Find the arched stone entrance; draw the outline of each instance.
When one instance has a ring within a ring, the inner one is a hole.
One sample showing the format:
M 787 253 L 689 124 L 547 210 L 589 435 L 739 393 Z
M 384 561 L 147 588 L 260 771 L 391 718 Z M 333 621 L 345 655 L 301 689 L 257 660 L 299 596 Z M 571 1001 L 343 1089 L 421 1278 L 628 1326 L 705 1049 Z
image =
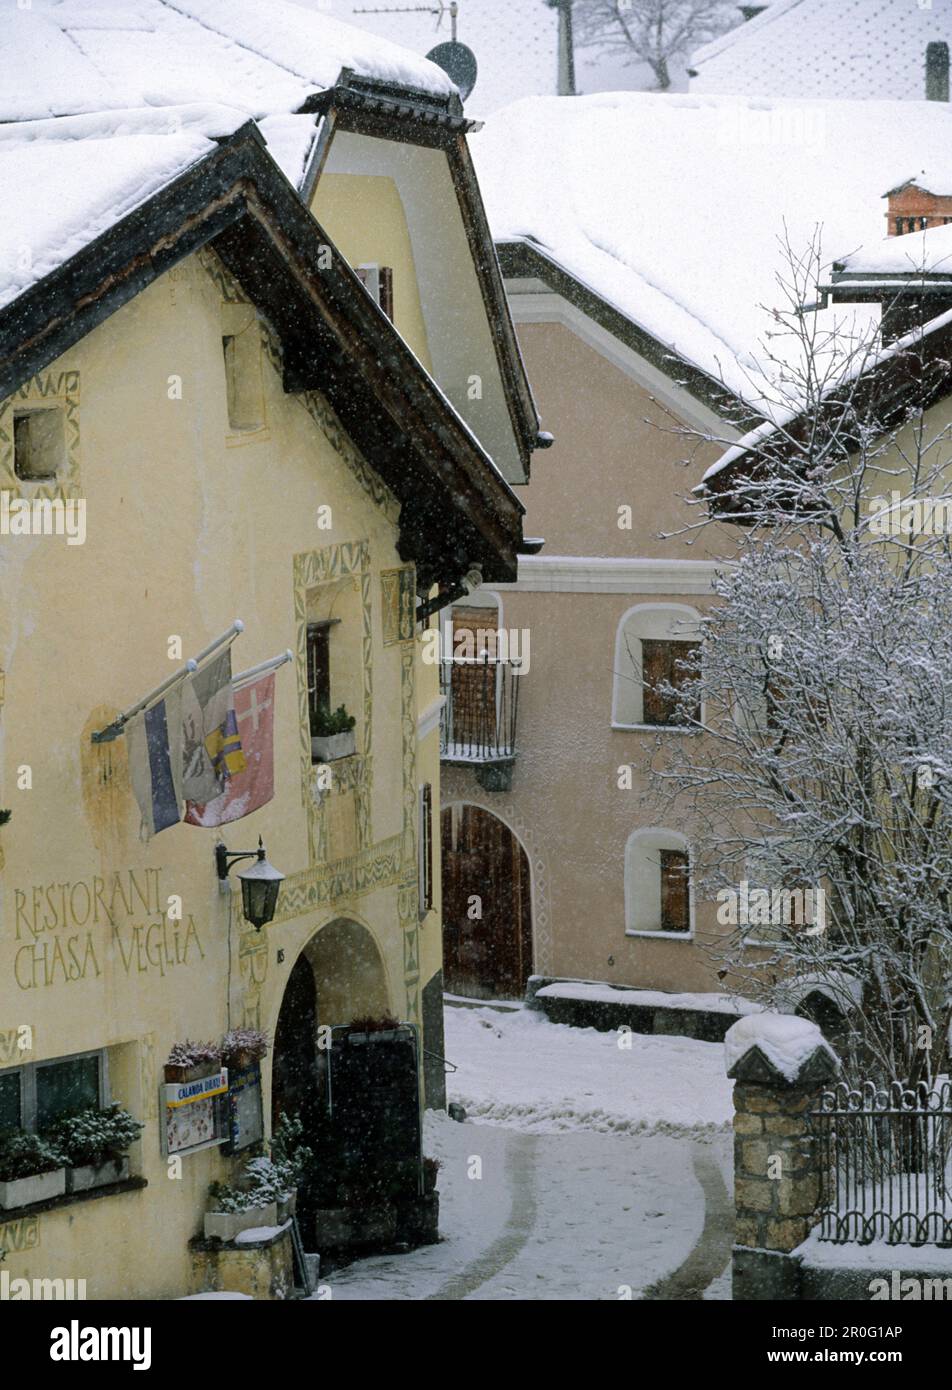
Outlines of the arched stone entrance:
M 527 854 L 509 826 L 486 809 L 470 802 L 446 807 L 442 813 L 443 917 L 444 974 L 446 991 L 478 998 L 521 998 L 533 968 L 531 872 Z
M 274 1032 L 272 1067 L 272 1121 L 275 1126 L 283 1112 L 300 1113 L 307 1129 L 312 1130 L 324 1101 L 326 1053 L 318 1047 L 318 1028 L 349 1023 L 354 1017 L 379 1016 L 392 1011 L 384 964 L 371 931 L 351 919 L 338 919 L 317 931 L 302 950 L 289 975 Z

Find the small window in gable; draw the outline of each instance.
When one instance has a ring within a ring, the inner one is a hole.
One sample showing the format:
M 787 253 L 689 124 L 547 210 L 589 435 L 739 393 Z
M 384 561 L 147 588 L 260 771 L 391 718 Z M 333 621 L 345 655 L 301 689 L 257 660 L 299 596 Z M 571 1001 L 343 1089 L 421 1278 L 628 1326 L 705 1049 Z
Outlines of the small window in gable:
M 26 481 L 41 481 L 55 478 L 65 465 L 65 428 L 64 413 L 61 407 L 46 407 L 14 412 L 14 471 L 17 477 Z
M 356 268 L 356 273 L 365 287 L 391 321 L 394 319 L 393 282 L 393 271 L 391 267 L 374 264 L 364 264 Z
M 257 431 L 264 426 L 264 406 L 261 364 L 260 338 L 257 316 L 253 306 L 246 304 L 227 304 L 222 307 L 222 343 L 229 428 L 235 432 Z

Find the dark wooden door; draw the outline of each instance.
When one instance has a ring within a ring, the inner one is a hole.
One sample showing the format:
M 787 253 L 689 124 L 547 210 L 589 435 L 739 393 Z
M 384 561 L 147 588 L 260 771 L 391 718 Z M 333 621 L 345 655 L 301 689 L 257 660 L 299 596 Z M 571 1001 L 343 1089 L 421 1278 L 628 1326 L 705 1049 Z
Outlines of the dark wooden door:
M 532 939 L 530 871 L 526 853 L 504 822 L 478 806 L 446 807 L 441 818 L 442 845 L 444 976 L 447 991 L 475 998 L 517 998 L 523 995 L 532 966 Z

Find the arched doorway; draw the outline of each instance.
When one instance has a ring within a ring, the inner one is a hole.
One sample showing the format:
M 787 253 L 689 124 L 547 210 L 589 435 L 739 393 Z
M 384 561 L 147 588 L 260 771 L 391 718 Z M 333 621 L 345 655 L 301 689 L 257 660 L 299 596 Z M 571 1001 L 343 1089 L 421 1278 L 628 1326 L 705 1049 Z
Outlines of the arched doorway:
M 530 865 L 524 849 L 508 825 L 483 807 L 467 803 L 444 808 L 441 819 L 442 849 L 444 981 L 448 992 L 478 998 L 517 998 L 523 995 L 532 967 L 532 922 Z
M 356 1017 L 379 1016 L 390 1013 L 390 998 L 383 962 L 373 936 L 366 927 L 349 919 L 338 919 L 319 930 L 304 947 L 292 969 L 285 989 L 274 1034 L 272 1072 L 272 1124 L 276 1125 L 282 1113 L 300 1113 L 308 1131 L 313 1128 L 325 1098 L 326 1052 L 318 1047 L 318 1028 L 349 1023 Z

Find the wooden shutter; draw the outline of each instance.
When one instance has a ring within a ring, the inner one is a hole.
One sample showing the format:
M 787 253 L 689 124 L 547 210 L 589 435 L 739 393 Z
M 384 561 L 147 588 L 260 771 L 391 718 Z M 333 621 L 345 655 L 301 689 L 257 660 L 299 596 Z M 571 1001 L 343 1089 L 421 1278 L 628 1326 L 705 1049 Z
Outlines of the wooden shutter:
M 667 931 L 679 931 L 688 932 L 690 928 L 689 909 L 689 860 L 687 852 L 680 850 L 669 850 L 663 849 L 659 851 L 661 868 L 661 929 Z
M 678 724 L 677 700 L 672 696 L 667 696 L 658 690 L 658 686 L 666 683 L 677 689 L 682 688 L 691 675 L 680 668 L 681 664 L 691 660 L 700 649 L 700 644 L 696 642 L 649 639 L 641 639 L 642 654 L 643 720 L 645 724 L 662 726 Z M 700 720 L 700 707 L 696 706 L 691 712 L 692 719 Z

